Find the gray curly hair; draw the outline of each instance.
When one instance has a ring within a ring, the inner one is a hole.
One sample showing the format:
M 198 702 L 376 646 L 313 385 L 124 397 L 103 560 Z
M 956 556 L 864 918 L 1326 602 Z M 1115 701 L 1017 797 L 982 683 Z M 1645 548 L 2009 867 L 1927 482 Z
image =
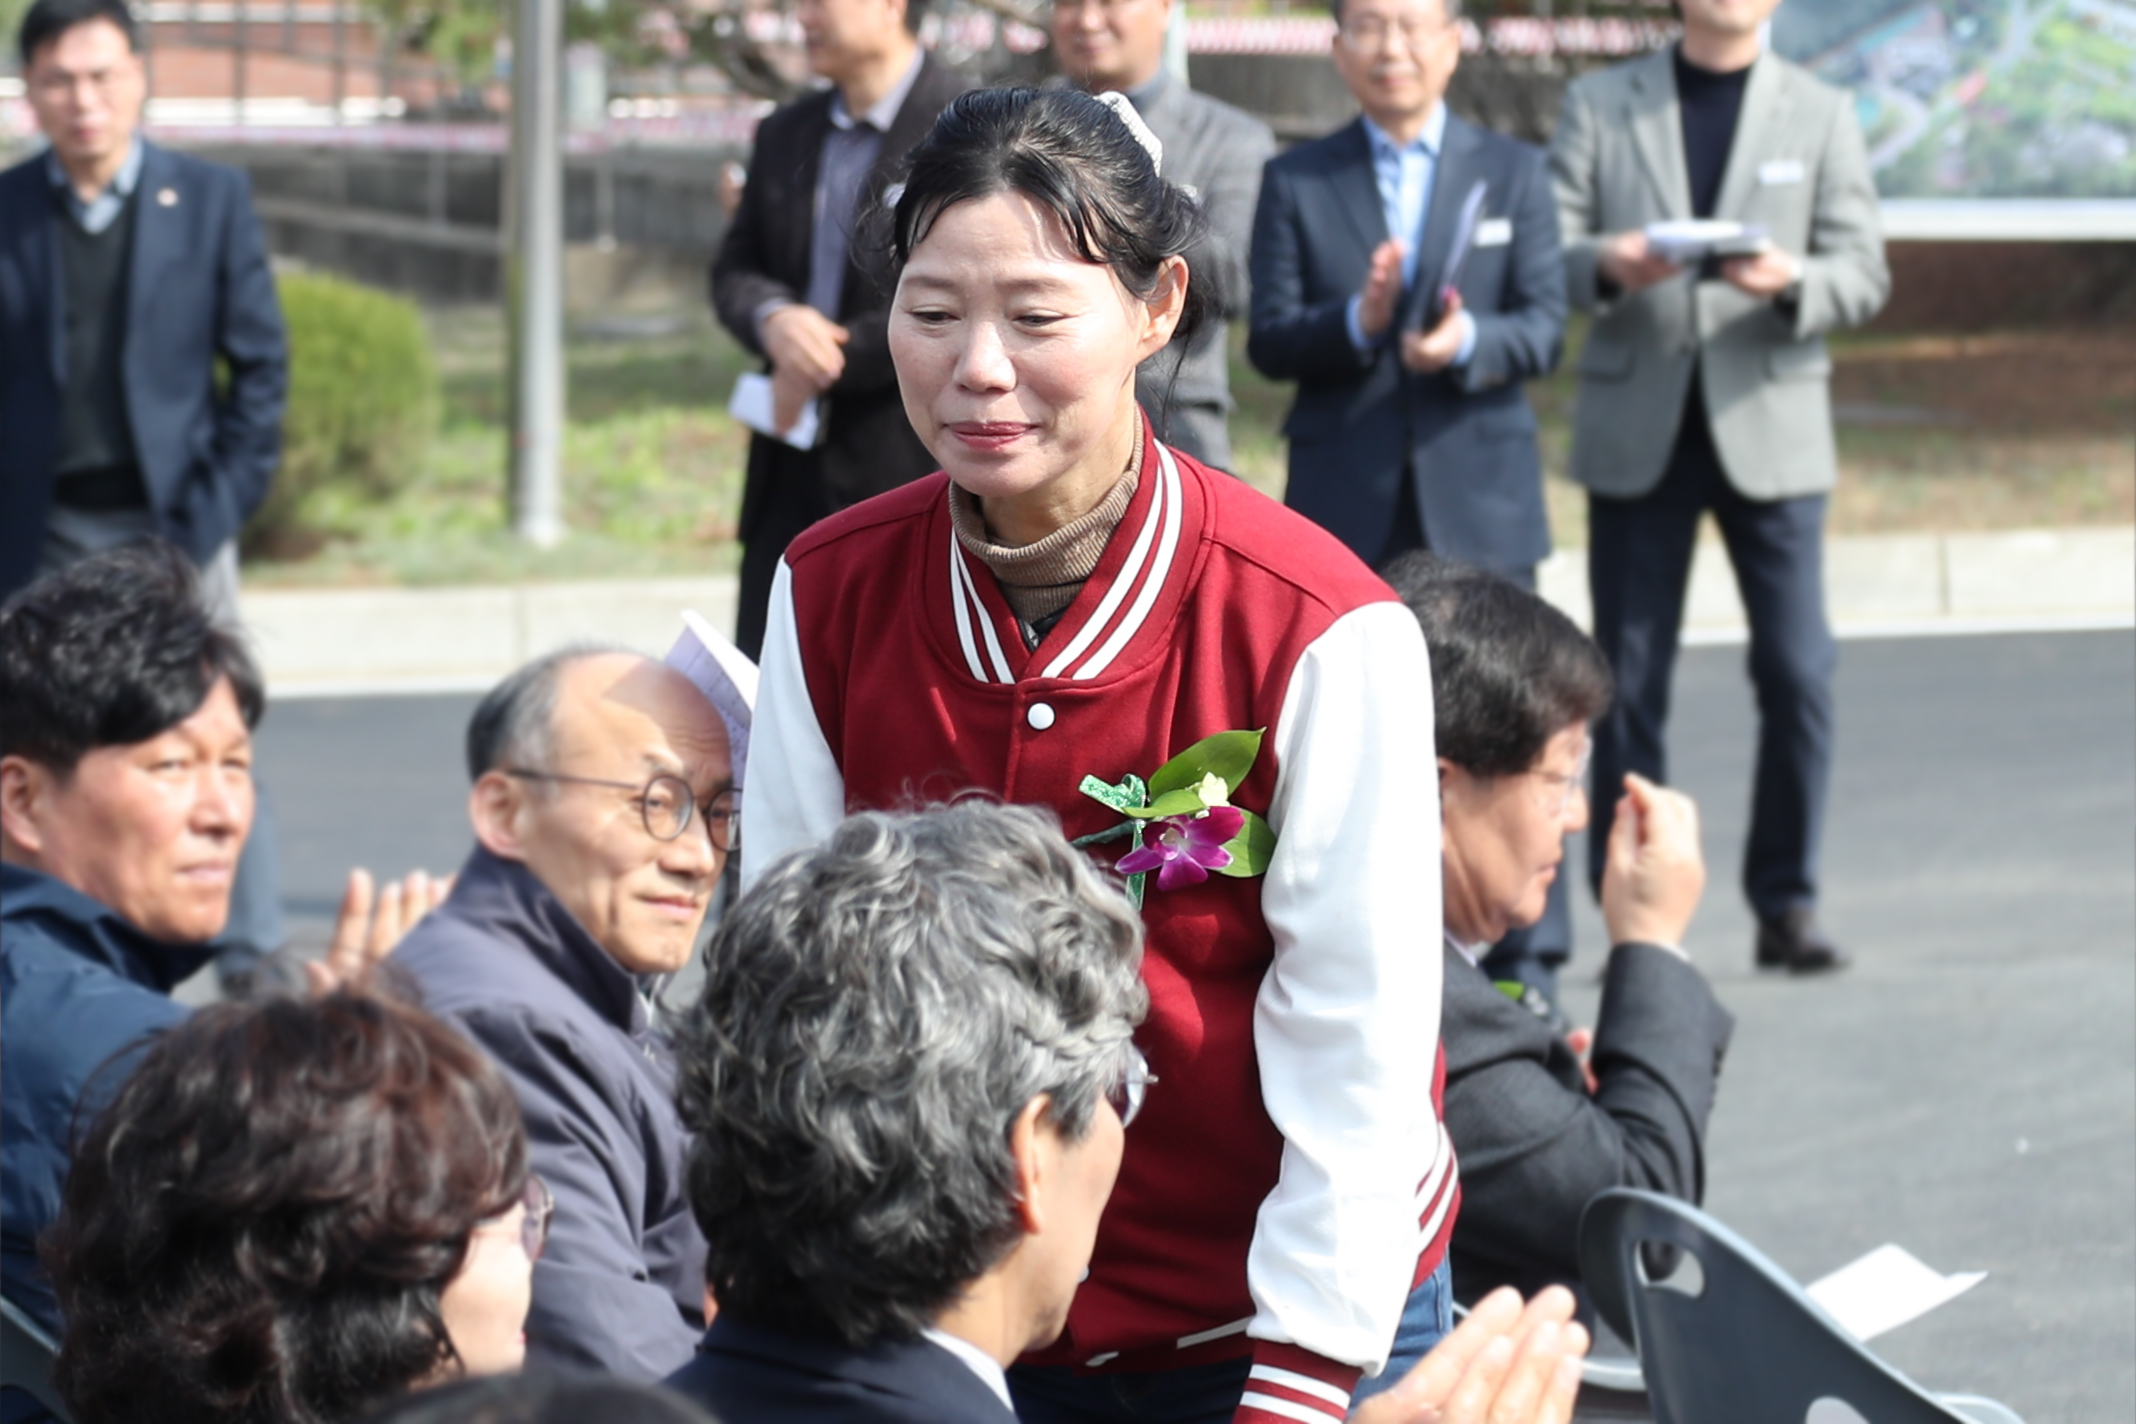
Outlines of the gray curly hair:
M 1048 1096 L 1048 1120 L 1072 1142 L 1089 1132 L 1100 1097 L 1125 1069 L 1148 1001 L 1139 973 L 1143 925 L 1123 896 L 1068 844 L 1048 811 L 969 801 L 907 814 L 862 813 L 845 821 L 822 848 L 782 860 L 728 913 L 706 951 L 707 983 L 678 1030 L 678 1106 L 694 1139 L 687 1171 L 692 1209 L 708 1241 L 707 1278 L 723 1309 L 750 1324 L 835 1337 L 854 1347 L 917 1335 L 1012 1246 L 1019 1235 L 1009 1124 L 1038 1095 Z

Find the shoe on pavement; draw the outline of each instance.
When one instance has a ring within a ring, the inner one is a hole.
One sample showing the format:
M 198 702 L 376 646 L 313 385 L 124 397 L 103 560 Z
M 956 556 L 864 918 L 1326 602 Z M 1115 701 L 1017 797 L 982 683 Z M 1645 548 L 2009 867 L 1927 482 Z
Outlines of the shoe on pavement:
M 1851 963 L 1851 957 L 1833 941 L 1816 922 L 1813 912 L 1806 907 L 1793 910 L 1777 921 L 1761 919 L 1756 944 L 1756 965 L 1762 969 L 1784 969 L 1793 974 L 1815 974 L 1843 969 Z

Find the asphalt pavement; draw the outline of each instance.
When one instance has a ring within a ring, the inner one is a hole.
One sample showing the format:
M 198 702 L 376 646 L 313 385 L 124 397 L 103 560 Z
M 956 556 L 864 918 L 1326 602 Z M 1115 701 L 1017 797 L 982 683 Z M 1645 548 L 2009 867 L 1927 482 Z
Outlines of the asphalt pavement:
M 1930 1389 L 1996 1396 L 2034 1424 L 2136 1419 L 2136 636 L 2126 631 L 1848 641 L 1839 672 L 1840 749 L 1825 852 L 1824 919 L 1857 955 L 1857 967 L 1833 979 L 1791 980 L 1751 969 L 1752 922 L 1734 883 L 1748 810 L 1753 707 L 1739 647 L 1687 649 L 1677 679 L 1672 781 L 1700 800 L 1711 880 L 1688 946 L 1739 1019 L 1712 1128 L 1707 1207 L 1806 1282 L 1893 1240 L 1941 1272 L 1987 1270 L 1987 1280 L 1955 1301 L 1877 1341 L 1874 1349 Z M 469 848 L 460 744 L 473 696 L 296 699 L 273 706 L 261 732 L 259 765 L 279 813 L 286 895 L 299 936 L 323 939 L 347 868 L 452 870 Z M 1566 996 L 1577 1017 L 1591 1016 L 1603 932 L 1583 893 Z

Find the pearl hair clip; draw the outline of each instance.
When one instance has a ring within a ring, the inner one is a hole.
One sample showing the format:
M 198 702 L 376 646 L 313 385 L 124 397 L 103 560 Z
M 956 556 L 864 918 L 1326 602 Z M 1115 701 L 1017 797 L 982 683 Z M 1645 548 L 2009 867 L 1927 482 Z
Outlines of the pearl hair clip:
M 1154 171 L 1162 175 L 1163 143 L 1151 130 L 1125 94 L 1117 91 L 1108 91 L 1092 96 L 1116 113 L 1142 148 L 1148 153 Z

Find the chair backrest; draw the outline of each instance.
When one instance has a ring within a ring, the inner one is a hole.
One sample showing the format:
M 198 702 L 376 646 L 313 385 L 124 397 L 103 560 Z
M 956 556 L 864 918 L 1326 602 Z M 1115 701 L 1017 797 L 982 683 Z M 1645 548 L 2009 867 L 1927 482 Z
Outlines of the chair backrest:
M 71 1418 L 50 1382 L 50 1367 L 57 1346 L 39 1324 L 13 1302 L 0 1297 L 0 1385 L 26 1391 L 64 1424 Z
M 1581 1273 L 1599 1314 L 1621 1335 L 1634 1340 L 1658 1424 L 1803 1424 L 1820 1400 L 1837 1401 L 1871 1424 L 1967 1424 L 1967 1416 L 1950 1410 L 1865 1349 L 1757 1249 L 1701 1210 L 1665 1196 L 1632 1189 L 1612 1189 L 1590 1201 L 1580 1228 Z M 1829 1403 L 1818 1410 L 1819 1421 L 1849 1417 Z

